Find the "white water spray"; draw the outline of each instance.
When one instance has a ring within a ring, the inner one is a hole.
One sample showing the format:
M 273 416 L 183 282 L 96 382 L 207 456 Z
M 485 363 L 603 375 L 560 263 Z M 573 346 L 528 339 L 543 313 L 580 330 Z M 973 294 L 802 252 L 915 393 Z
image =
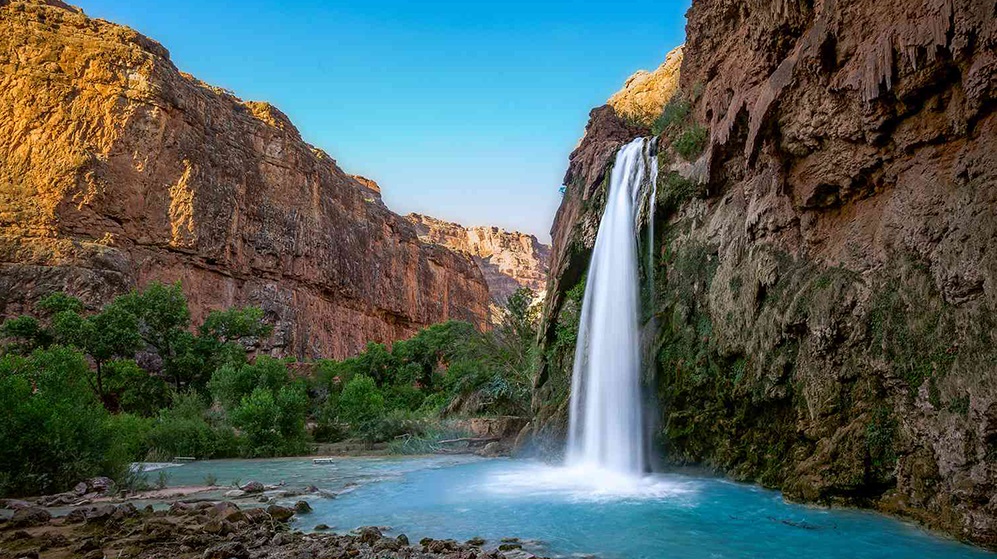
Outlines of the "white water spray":
M 638 252 L 636 238 L 637 199 L 646 181 L 656 182 L 656 166 L 653 162 L 651 142 L 641 138 L 626 145 L 618 152 L 612 172 L 606 207 L 599 228 L 588 274 L 581 314 L 572 381 L 568 459 L 569 466 L 606 470 L 625 475 L 640 475 L 644 468 L 644 441 L 640 384 Z

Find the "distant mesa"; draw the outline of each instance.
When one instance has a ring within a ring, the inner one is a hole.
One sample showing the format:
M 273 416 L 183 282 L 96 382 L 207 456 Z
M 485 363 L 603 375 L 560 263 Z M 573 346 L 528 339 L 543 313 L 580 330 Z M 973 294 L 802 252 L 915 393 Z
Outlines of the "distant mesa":
M 441 220 L 421 214 L 413 213 L 404 217 L 416 226 L 416 230 L 421 240 L 440 245 L 471 255 L 484 274 L 492 300 L 499 305 L 504 305 L 509 296 L 521 287 L 529 288 L 540 297 L 545 289 L 550 259 L 550 247 L 542 243 L 533 235 L 515 231 L 506 231 L 496 227 L 484 226 L 466 227 L 460 224 Z

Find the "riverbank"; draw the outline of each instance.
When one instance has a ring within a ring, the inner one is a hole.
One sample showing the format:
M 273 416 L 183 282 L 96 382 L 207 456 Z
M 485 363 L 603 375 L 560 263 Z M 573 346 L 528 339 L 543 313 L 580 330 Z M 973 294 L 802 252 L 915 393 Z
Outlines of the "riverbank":
M 93 505 L 74 508 L 66 516 L 54 517 L 41 507 L 27 507 L 16 510 L 13 517 L 0 525 L 0 559 L 31 558 L 70 558 L 97 559 L 108 557 L 235 559 L 308 557 L 353 558 L 394 557 L 412 559 L 448 558 L 531 559 L 535 556 L 521 549 L 522 545 L 513 539 L 492 543 L 479 539 L 463 543 L 452 540 L 423 539 L 419 542 L 410 542 L 404 534 L 391 535 L 388 528 L 362 527 L 345 534 L 325 533 L 323 526 L 316 526 L 316 532 L 307 534 L 289 529 L 289 523 L 296 513 L 294 509 L 277 505 L 262 507 L 241 507 L 228 501 L 194 503 L 176 502 L 166 510 L 156 510 L 150 505 L 141 510 L 130 503 Z

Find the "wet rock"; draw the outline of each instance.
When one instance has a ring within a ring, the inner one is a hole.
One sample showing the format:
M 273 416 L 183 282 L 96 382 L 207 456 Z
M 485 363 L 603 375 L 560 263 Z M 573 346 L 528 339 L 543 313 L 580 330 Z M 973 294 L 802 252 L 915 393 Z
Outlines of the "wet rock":
M 370 526 L 359 527 L 356 532 L 358 541 L 369 545 L 379 541 L 383 536 L 382 532 L 376 527 Z
M 0 500 L 0 508 L 15 510 L 25 508 L 29 508 L 35 506 L 31 503 L 23 500 L 13 499 L 9 499 L 5 500 Z
M 328 525 L 323 523 L 324 524 L 317 524 L 314 528 L 315 531 L 324 531 L 332 529 Z
M 510 542 L 506 543 L 501 543 L 498 547 L 498 551 L 509 551 L 518 549 L 522 549 L 522 544 L 518 543 L 513 543 Z
M 19 559 L 39 559 L 39 550 L 30 550 L 22 552 L 16 556 Z
M 207 548 L 202 555 L 203 559 L 249 559 L 250 555 L 245 546 L 239 542 L 229 542 Z
M 396 539 L 401 545 L 406 546 L 410 545 L 410 542 L 408 537 L 404 534 L 399 534 Z
M 475 454 L 485 457 L 497 457 L 506 453 L 502 445 L 498 441 L 493 441 L 488 443 L 480 450 Z
M 213 505 L 209 514 L 221 520 L 225 520 L 231 522 L 238 522 L 244 519 L 245 516 L 243 512 L 238 506 L 233 503 L 225 501 L 223 501 Z
M 261 483 L 257 481 L 251 481 L 238 488 L 247 493 L 261 493 L 265 490 L 265 486 Z
M 308 502 L 303 500 L 298 500 L 294 505 L 294 512 L 297 514 L 307 514 L 312 512 L 312 508 Z
M 40 507 L 28 507 L 15 510 L 8 524 L 12 527 L 30 527 L 45 524 L 51 520 L 52 516 L 48 511 Z
M 471 546 L 480 547 L 486 544 L 486 540 L 480 537 L 475 537 L 467 540 L 466 544 Z
M 287 522 L 294 516 L 294 510 L 280 505 L 270 505 L 266 510 L 269 515 L 275 520 L 279 522 Z
M 224 493 L 225 498 L 237 498 L 244 497 L 248 493 L 240 489 L 234 489 Z

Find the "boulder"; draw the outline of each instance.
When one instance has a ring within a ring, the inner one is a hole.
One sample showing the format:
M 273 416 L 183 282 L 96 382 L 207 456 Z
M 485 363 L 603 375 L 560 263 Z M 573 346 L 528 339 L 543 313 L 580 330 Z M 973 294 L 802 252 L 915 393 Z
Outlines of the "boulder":
M 261 493 L 265 490 L 265 486 L 261 483 L 257 481 L 251 481 L 238 488 L 247 493 Z
M 225 520 L 231 522 L 238 522 L 244 519 L 245 515 L 239 507 L 233 503 L 225 501 L 221 501 L 213 505 L 209 512 L 210 515 L 220 520 Z
M 294 505 L 294 512 L 297 514 L 307 514 L 312 512 L 312 508 L 308 502 L 303 500 L 298 500 Z
M 39 507 L 18 508 L 14 513 L 9 522 L 9 526 L 14 528 L 21 527 L 27 527 L 36 526 L 48 523 L 52 517 L 50 513 L 46 509 Z
M 358 528 L 357 532 L 357 539 L 362 543 L 370 545 L 380 540 L 383 536 L 382 532 L 377 527 L 371 526 L 366 526 Z
M 267 507 L 266 512 L 275 520 L 279 522 L 287 522 L 294 516 L 294 510 L 290 509 L 290 508 L 278 505 L 271 505 Z

